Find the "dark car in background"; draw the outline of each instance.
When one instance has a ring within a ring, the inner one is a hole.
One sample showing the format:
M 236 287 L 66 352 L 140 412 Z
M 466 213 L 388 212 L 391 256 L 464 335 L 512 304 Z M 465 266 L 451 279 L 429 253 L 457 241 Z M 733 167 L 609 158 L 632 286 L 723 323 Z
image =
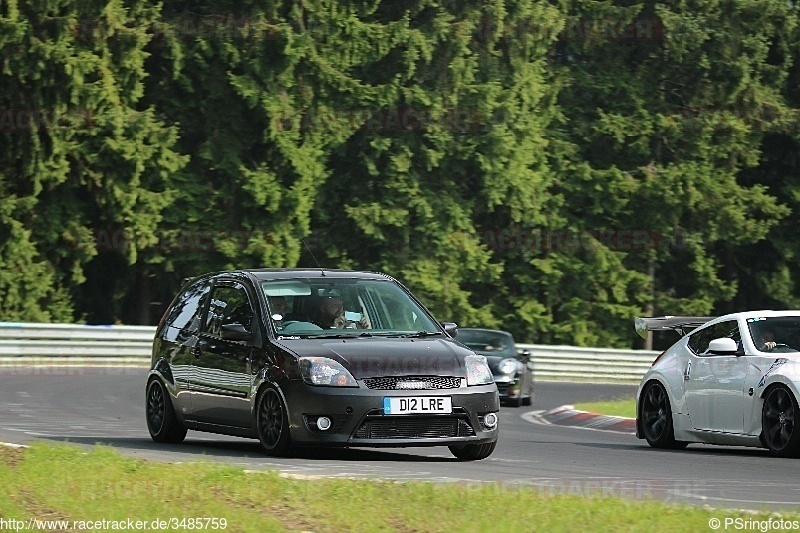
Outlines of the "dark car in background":
M 531 355 L 528 351 L 518 352 L 512 335 L 506 331 L 478 328 L 459 328 L 457 334 L 457 340 L 476 353 L 486 357 L 499 391 L 501 401 L 513 406 L 531 405 L 534 397 L 534 376 Z
M 460 460 L 480 460 L 492 454 L 498 437 L 499 395 L 486 359 L 463 347 L 451 337 L 457 325 L 438 322 L 406 288 L 391 277 L 377 273 L 324 270 L 265 269 L 222 272 L 202 276 L 187 282 L 168 308 L 157 329 L 146 387 L 146 420 L 151 437 L 157 442 L 181 442 L 189 429 L 258 439 L 267 455 L 288 455 L 295 446 L 403 447 L 414 446 L 446 446 Z

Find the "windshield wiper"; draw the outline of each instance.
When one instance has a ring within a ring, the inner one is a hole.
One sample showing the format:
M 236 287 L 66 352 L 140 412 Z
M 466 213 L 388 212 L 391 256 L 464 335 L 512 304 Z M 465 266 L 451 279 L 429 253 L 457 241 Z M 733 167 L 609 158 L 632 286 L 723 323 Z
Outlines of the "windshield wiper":
M 350 338 L 367 337 L 371 337 L 374 335 L 365 331 L 361 333 L 330 333 L 309 335 L 304 338 L 311 339 L 316 339 L 339 338 Z
M 331 333 L 313 334 L 302 337 L 308 339 L 325 339 L 348 338 L 361 338 L 376 337 L 399 338 L 420 338 L 422 337 L 444 335 L 440 332 L 436 332 L 420 331 L 412 333 L 393 333 L 381 332 L 371 333 L 366 331 L 359 333 Z
M 440 332 L 417 331 L 419 332 L 412 333 L 392 335 L 401 338 L 418 338 L 430 336 L 444 335 Z

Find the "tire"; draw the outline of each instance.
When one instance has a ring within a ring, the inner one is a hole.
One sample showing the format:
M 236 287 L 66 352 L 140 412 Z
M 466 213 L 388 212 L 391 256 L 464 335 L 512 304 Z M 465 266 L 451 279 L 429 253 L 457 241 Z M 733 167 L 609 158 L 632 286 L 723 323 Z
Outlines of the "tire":
M 640 416 L 642 433 L 650 446 L 656 448 L 679 449 L 686 447 L 688 443 L 675 440 L 671 409 L 668 395 L 663 385 L 657 381 L 653 381 L 645 388 L 640 401 Z
M 269 385 L 260 396 L 258 402 L 256 412 L 256 426 L 259 440 L 262 448 L 267 455 L 274 456 L 285 456 L 289 454 L 291 447 L 291 441 L 289 430 L 288 410 L 278 390 Z
M 449 446 L 449 449 L 455 457 L 462 461 L 468 461 L 481 460 L 487 458 L 492 454 L 496 446 L 496 441 L 485 444 L 471 444 L 456 446 Z
M 533 392 L 530 393 L 530 394 L 523 399 L 522 404 L 524 406 L 530 406 L 532 405 L 533 397 Z
M 797 401 L 791 392 L 784 385 L 779 385 L 770 389 L 765 396 L 762 411 L 762 441 L 765 446 L 773 455 L 781 457 L 797 457 L 800 453 L 800 433 L 794 424 L 795 420 L 800 414 Z
M 522 402 L 522 405 L 527 406 L 531 406 L 533 401 L 534 393 L 534 388 L 532 380 L 529 387 L 527 396 L 525 396 Z
M 146 395 L 146 419 L 149 432 L 154 441 L 160 443 L 179 443 L 183 441 L 187 433 L 187 428 L 180 422 L 175 414 L 172 402 L 169 393 L 163 383 L 157 378 L 153 378 L 148 385 Z
M 524 402 L 521 388 L 520 390 L 517 397 L 515 398 L 510 398 L 509 396 L 508 403 L 509 405 L 513 407 L 518 408 L 522 406 L 523 404 L 523 400 Z

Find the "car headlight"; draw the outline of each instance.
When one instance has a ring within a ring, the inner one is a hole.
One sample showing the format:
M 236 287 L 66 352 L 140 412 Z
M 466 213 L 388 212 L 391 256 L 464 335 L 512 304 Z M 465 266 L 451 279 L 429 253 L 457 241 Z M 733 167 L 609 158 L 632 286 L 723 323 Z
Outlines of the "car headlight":
M 517 361 L 512 358 L 507 358 L 500 361 L 498 367 L 498 371 L 503 374 L 510 375 L 514 373 L 517 367 Z
M 338 362 L 328 358 L 322 357 L 304 357 L 299 360 L 300 373 L 303 379 L 307 384 L 316 385 L 347 387 L 357 387 L 358 385 L 356 381 L 350 373 Z
M 468 386 L 477 385 L 489 384 L 494 382 L 492 374 L 487 363 L 486 357 L 478 355 L 468 355 L 465 359 Z

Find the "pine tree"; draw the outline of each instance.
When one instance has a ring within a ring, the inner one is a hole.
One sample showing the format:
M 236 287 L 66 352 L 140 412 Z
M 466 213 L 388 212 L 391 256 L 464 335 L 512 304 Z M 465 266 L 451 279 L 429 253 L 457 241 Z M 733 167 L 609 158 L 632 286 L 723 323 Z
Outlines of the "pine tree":
M 85 280 L 86 265 L 99 253 L 97 232 L 107 231 L 124 233 L 127 246 L 111 251 L 122 256 L 128 265 L 137 262 L 137 251 L 156 241 L 155 232 L 161 212 L 171 201 L 169 174 L 181 166 L 183 160 L 172 149 L 177 131 L 162 124 L 152 109 L 140 108 L 148 34 L 137 31 L 136 24 L 156 18 L 157 10 L 142 3 L 127 7 L 121 2 L 64 2 L 40 4 L 10 0 L 0 6 L 0 55 L 3 64 L 0 99 L 2 151 L 0 155 L 0 183 L 4 207 L 0 216 L 1 247 L 0 297 L 8 320 L 72 320 L 76 290 Z

